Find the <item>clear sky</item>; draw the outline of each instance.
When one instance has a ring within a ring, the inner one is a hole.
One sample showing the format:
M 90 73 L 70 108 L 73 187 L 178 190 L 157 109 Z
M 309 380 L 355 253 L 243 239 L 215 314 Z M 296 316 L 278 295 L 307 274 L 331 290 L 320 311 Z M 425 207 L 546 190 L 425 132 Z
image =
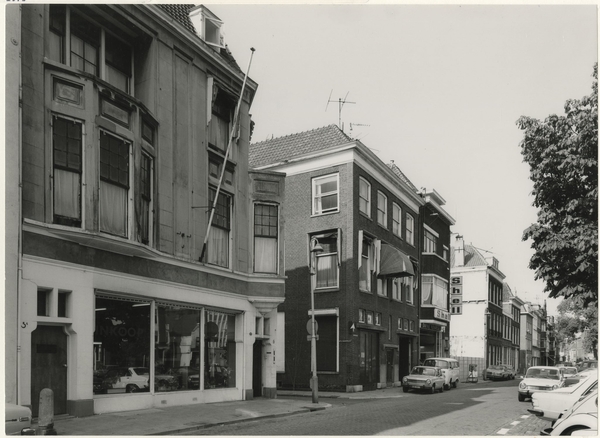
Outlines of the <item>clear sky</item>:
M 373 4 L 367 5 L 261 5 L 257 4 L 231 5 L 205 3 L 223 22 L 224 39 L 243 71 L 247 69 L 251 46 L 256 49 L 249 76 L 260 85 L 251 110 L 255 123 L 254 142 L 339 123 L 339 98 L 347 100 L 340 114 L 346 134 L 359 139 L 385 162 L 394 161 L 417 187 L 437 190 L 446 200 L 446 210 L 457 220 L 452 230 L 463 235 L 466 243 L 494 253 L 510 287 L 523 299 L 543 303 L 543 283 L 534 280 L 534 272 L 529 269 L 530 243 L 520 240 L 524 229 L 536 220 L 528 165 L 522 162 L 519 143 L 523 135 L 514 122 L 522 115 L 545 119 L 550 114 L 563 114 L 565 100 L 591 94 L 593 64 L 598 60 L 598 13 L 596 5 L 442 5 Z M 551 313 L 558 303 L 550 298 L 547 305 Z

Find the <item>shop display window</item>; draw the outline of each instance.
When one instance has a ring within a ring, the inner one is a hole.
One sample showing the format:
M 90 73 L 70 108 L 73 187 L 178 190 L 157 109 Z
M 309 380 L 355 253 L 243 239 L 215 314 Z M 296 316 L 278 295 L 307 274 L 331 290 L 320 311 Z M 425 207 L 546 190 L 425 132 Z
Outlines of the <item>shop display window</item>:
M 205 309 L 204 346 L 204 389 L 209 389 L 231 387 L 235 387 L 235 366 L 236 362 L 235 323 L 235 316 L 226 314 L 215 310 Z

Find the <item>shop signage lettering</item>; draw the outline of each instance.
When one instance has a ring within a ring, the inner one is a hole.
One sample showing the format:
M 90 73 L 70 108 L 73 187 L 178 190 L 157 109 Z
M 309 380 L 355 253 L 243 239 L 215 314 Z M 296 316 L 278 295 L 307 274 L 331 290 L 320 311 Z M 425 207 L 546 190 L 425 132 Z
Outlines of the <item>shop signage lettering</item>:
M 128 327 L 118 327 L 114 326 L 110 327 L 105 326 L 101 326 L 99 329 L 98 334 L 104 336 L 111 336 L 132 337 L 138 337 L 144 334 L 146 330 L 132 327 L 126 328 Z
M 435 318 L 440 319 L 447 321 L 450 321 L 450 317 L 449 313 L 440 309 L 435 309 Z

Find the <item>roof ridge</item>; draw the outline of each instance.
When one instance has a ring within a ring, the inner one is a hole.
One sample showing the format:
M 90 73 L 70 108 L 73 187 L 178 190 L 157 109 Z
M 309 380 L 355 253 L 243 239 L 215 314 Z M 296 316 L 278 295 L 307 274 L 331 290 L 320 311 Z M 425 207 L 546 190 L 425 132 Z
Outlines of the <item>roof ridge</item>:
M 269 142 L 282 139 L 303 135 L 317 131 L 324 130 L 328 128 L 336 128 L 341 134 L 345 136 L 348 141 L 354 141 L 349 137 L 338 127 L 334 124 L 329 124 L 331 125 L 327 125 L 320 127 L 298 132 L 280 136 L 278 137 L 273 137 L 270 139 L 260 141 L 250 144 L 253 145 L 258 145 L 262 143 Z

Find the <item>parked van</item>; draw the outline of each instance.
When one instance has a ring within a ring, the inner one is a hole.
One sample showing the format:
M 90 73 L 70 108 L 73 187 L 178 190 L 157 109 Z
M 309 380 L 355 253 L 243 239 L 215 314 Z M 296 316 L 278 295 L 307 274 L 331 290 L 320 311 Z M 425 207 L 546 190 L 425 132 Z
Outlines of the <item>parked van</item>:
M 423 366 L 433 366 L 441 368 L 445 379 L 445 388 L 450 390 L 450 386 L 456 388 L 459 382 L 459 373 L 460 375 L 459 363 L 456 359 L 448 358 L 429 358 L 424 361 Z

